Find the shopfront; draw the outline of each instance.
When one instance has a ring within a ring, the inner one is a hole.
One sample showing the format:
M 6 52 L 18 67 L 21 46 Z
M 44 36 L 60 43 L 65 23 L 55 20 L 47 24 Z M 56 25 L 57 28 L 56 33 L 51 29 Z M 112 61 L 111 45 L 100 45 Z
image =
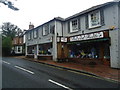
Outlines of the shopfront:
M 68 53 L 69 53 L 68 55 L 68 59 L 71 60 L 89 60 L 100 61 L 104 63 L 105 64 L 109 64 L 110 58 L 110 40 L 108 31 L 100 31 L 102 32 L 97 32 L 85 34 L 76 36 L 70 37 L 68 43 L 67 42 L 68 50 L 69 50 Z
M 38 47 L 38 59 L 47 60 L 52 60 L 52 54 L 53 50 L 52 49 L 52 43 L 46 43 L 42 44 L 39 44 Z
M 34 58 L 35 48 L 37 46 L 33 45 L 30 45 L 32 46 L 27 46 L 27 55 L 26 56 L 30 58 Z

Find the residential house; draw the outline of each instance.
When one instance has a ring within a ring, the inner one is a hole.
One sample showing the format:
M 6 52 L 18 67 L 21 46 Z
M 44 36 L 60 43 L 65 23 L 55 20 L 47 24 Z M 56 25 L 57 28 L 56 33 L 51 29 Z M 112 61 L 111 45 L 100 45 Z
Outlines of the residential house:
M 13 44 L 12 51 L 11 53 L 15 55 L 25 55 L 25 31 L 23 31 L 23 32 L 20 36 L 16 36 L 14 39 L 13 37 L 12 46 Z

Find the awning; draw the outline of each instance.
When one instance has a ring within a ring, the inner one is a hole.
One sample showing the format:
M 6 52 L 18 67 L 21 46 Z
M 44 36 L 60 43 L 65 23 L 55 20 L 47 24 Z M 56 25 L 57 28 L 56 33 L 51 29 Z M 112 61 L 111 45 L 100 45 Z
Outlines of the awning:
M 91 40 L 87 40 L 83 41 L 85 40 L 81 41 L 73 42 L 69 42 L 66 44 L 75 44 L 84 43 L 97 42 L 106 41 L 111 39 L 109 38 L 102 38 L 100 39 Z

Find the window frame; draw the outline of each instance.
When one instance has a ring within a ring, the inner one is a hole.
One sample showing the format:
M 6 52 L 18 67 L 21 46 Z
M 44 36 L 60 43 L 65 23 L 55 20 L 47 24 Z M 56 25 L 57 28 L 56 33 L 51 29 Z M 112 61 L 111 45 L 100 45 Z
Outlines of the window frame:
M 78 19 L 74 19 L 70 21 L 70 33 L 77 32 L 79 28 L 78 28 Z M 75 24 L 77 24 L 75 25 Z M 75 27 L 74 27 L 75 26 Z
M 45 24 L 47 25 L 44 25 L 42 31 L 42 35 L 45 36 L 49 34 L 49 24 Z M 46 34 L 46 32 L 47 32 L 47 33 Z
M 28 32 L 27 37 L 28 35 L 28 40 L 32 40 L 31 39 L 32 32 Z
M 100 12 L 101 14 L 100 10 L 98 10 L 93 12 L 92 12 L 88 14 L 88 27 L 89 29 L 99 27 L 101 26 L 101 16 Z M 93 26 L 92 23 L 91 16 L 92 14 L 96 14 L 97 18 L 98 18 L 98 22 L 99 24 Z M 97 15 L 98 15 L 98 16 L 97 17 Z
M 38 36 L 38 30 L 33 30 L 33 34 L 34 38 L 37 38 Z
M 54 34 L 55 26 L 56 25 L 49 25 L 49 33 Z

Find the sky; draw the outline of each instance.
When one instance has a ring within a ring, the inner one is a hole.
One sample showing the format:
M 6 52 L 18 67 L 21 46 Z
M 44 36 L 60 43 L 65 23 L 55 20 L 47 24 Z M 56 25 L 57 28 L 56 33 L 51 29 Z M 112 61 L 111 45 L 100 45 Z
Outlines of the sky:
M 0 3 L 0 24 L 1 26 L 3 22 L 11 22 L 11 23 L 16 25 L 23 30 L 25 29 L 27 30 L 29 26 L 30 22 L 36 27 L 54 18 L 55 17 L 59 17 L 57 16 L 64 18 L 66 18 L 80 12 L 89 8 L 93 6 L 94 6 L 105 3 L 110 1 L 112 0 L 9 0 L 9 1 L 13 2 L 14 6 L 20 9 L 21 10 L 15 11 L 13 10 L 8 8 L 6 5 Z

